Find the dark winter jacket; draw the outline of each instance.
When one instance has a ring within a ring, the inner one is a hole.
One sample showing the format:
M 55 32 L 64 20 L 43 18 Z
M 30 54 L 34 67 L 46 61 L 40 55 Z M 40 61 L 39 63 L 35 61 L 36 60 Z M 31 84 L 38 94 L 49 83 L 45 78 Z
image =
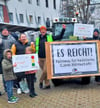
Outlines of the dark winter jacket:
M 23 46 L 23 43 L 19 40 L 17 41 L 16 42 L 16 43 L 12 45 L 11 49 L 14 56 L 15 55 L 25 54 L 25 50 L 27 46 L 30 46 L 30 43 L 27 41 Z
M 98 34 L 98 36 L 93 35 L 93 38 L 87 38 L 83 40 L 100 40 L 100 36 Z M 94 29 L 94 32 L 97 32 L 99 34 L 99 30 L 98 29 Z
M 40 36 L 39 45 L 39 54 L 38 52 L 39 58 L 45 58 L 46 57 L 45 52 L 45 43 L 47 40 L 47 34 L 44 36 L 40 35 L 39 38 Z M 62 29 L 62 31 L 60 35 L 56 36 L 54 36 L 52 37 L 54 41 L 57 40 L 58 40 L 62 39 L 65 31 L 65 29 Z

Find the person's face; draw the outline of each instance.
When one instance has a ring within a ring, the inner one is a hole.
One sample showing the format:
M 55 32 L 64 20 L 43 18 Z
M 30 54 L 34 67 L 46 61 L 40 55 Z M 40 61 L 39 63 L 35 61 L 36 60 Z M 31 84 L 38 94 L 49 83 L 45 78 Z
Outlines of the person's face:
M 2 31 L 2 35 L 7 36 L 9 35 L 9 33 L 7 29 L 5 29 Z
M 45 35 L 47 31 L 44 29 L 43 29 L 40 31 L 42 35 L 43 37 Z
M 27 38 L 25 34 L 21 34 L 21 35 L 19 39 L 22 43 L 26 43 L 25 42 Z
M 32 52 L 28 49 L 26 47 L 26 49 L 25 53 L 28 54 L 32 54 Z
M 94 32 L 94 36 L 99 36 L 98 32 Z
M 12 54 L 9 52 L 7 52 L 7 59 L 11 59 L 12 58 Z

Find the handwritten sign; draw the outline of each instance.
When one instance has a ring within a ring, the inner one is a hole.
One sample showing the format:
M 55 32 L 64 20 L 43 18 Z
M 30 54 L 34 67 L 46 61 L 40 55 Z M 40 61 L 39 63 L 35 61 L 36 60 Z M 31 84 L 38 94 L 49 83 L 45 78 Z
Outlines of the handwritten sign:
M 74 27 L 74 36 L 83 37 L 83 36 L 88 37 L 93 37 L 93 32 L 94 28 L 93 25 L 89 24 L 75 24 Z
M 38 57 L 38 55 L 36 54 L 25 54 L 21 55 L 16 55 L 12 56 L 12 60 L 13 64 L 17 64 L 15 68 L 14 66 L 14 72 L 16 73 L 28 71 L 33 70 L 39 70 Z

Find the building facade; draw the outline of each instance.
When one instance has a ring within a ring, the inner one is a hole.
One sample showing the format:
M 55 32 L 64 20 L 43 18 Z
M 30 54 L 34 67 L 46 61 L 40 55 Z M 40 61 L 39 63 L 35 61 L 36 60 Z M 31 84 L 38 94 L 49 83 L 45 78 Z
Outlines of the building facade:
M 53 18 L 57 17 L 59 16 L 60 0 L 2 0 L 0 2 L 0 23 L 8 23 L 10 24 L 23 26 L 32 27 L 36 28 L 42 26 L 40 25 L 45 25 L 46 23 L 47 18 L 49 18 L 51 24 L 52 26 L 52 22 Z M 4 2 L 6 1 L 6 3 Z

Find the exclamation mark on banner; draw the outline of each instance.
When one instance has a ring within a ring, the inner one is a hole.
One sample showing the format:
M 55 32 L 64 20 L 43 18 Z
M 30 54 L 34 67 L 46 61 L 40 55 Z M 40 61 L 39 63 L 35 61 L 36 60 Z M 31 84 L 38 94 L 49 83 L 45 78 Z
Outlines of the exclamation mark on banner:
M 34 58 L 36 57 L 32 56 L 31 55 L 32 62 L 32 66 L 35 66 L 35 59 Z

